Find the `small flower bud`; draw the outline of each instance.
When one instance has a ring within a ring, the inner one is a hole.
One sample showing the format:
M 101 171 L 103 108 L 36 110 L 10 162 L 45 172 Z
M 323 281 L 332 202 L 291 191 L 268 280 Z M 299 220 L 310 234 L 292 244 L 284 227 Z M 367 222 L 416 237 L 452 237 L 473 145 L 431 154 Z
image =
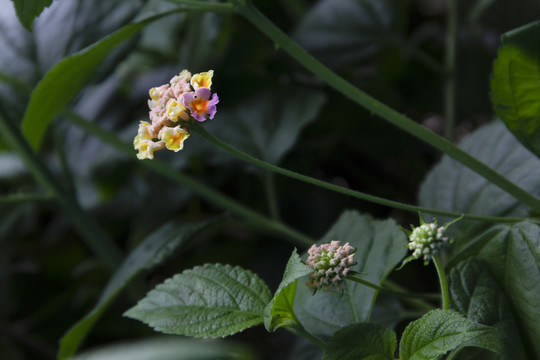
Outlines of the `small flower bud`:
M 309 275 L 309 279 L 306 285 L 311 288 L 314 292 L 320 289 L 335 289 L 341 287 L 344 278 L 350 270 L 350 267 L 356 264 L 354 261 L 354 252 L 357 250 L 347 243 L 341 247 L 340 241 L 331 241 L 331 244 L 323 244 L 319 246 L 313 245 L 308 251 L 309 257 L 305 263 L 314 270 Z

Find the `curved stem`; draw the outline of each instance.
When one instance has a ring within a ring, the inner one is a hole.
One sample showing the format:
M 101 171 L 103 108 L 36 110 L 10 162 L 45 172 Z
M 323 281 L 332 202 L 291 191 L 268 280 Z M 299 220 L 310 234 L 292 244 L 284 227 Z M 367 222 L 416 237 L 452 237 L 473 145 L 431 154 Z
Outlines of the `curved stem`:
M 258 227 L 285 235 L 296 244 L 303 247 L 309 246 L 313 244 L 314 240 L 280 222 L 269 219 L 252 210 L 215 190 L 214 190 L 170 167 L 164 162 L 155 159 L 153 160 L 142 160 L 138 162 L 143 166 L 145 166 L 177 183 L 190 189 L 211 203 L 229 211 L 243 218 Z M 86 120 L 77 114 L 67 110 L 66 115 L 71 122 L 103 140 L 128 156 L 134 158 L 135 153 L 132 146 L 120 140 L 116 135 L 101 128 L 95 124 Z
M 439 257 L 438 255 L 434 255 L 433 258 L 433 262 L 435 266 L 437 271 L 441 289 L 442 307 L 443 310 L 448 310 L 449 308 L 449 296 L 447 282 L 445 272 Z
M 517 218 L 491 217 L 468 214 L 464 214 L 414 206 L 363 193 L 358 191 L 346 188 L 291 171 L 263 161 L 241 151 L 217 138 L 197 123 L 192 123 L 191 129 L 212 144 L 245 161 L 269 171 L 275 172 L 285 176 L 333 191 L 367 201 L 407 211 L 421 212 L 450 217 L 462 217 L 471 220 L 477 220 L 497 222 L 515 222 L 522 221 L 525 219 Z
M 389 122 L 446 154 L 485 178 L 533 209 L 540 213 L 540 201 L 528 192 L 512 182 L 482 162 L 478 160 L 449 141 L 415 122 L 367 94 L 336 74 L 312 56 L 278 28 L 250 3 L 244 0 L 232 0 L 238 12 L 273 41 L 276 46 L 286 51 L 296 60 L 315 75 L 348 98 Z

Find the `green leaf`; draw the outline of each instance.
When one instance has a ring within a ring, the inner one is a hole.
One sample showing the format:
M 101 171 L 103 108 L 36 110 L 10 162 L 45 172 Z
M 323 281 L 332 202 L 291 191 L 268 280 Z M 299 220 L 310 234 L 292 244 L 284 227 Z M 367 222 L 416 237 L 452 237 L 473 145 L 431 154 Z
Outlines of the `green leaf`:
M 518 336 L 519 331 L 507 299 L 491 274 L 481 261 L 471 258 L 461 262 L 450 271 L 448 279 L 449 284 L 450 306 L 468 319 L 481 324 L 498 327 L 505 334 L 501 342 L 503 359 L 509 360 L 526 358 L 523 344 Z
M 391 40 L 395 39 L 396 35 L 393 31 L 394 10 L 391 1 L 383 0 L 320 0 L 307 14 L 300 24 L 294 35 L 295 40 L 316 58 L 331 67 L 337 68 L 360 63 L 376 53 Z
M 339 240 L 343 243 L 349 242 L 351 246 L 356 247 L 355 260 L 357 264 L 351 269 L 365 274 L 365 280 L 380 285 L 386 277 L 405 256 L 407 240 L 405 235 L 399 226 L 392 220 L 375 220 L 367 215 L 362 215 L 355 211 L 345 211 L 334 225 L 318 243 L 319 244 L 328 242 L 332 240 Z M 311 333 L 330 336 L 336 331 L 349 324 L 369 321 L 377 293 L 373 290 L 355 282 L 346 282 L 346 288 L 343 295 L 336 291 L 320 291 L 313 295 L 307 287 L 303 285 L 298 287 L 295 301 L 295 314 L 306 329 Z
M 32 26 L 34 19 L 40 15 L 44 8 L 50 6 L 53 0 L 12 0 L 14 6 L 19 20 L 24 27 L 30 31 L 32 31 Z
M 462 165 L 445 155 L 440 162 L 429 174 L 421 186 L 419 200 L 421 206 L 456 212 L 490 216 L 523 217 L 529 216 L 530 209 L 522 204 L 513 197 Z M 459 146 L 464 150 L 500 173 L 519 186 L 537 196 L 540 195 L 540 160 L 529 151 L 523 147 L 499 120 L 480 128 L 465 139 Z M 453 247 L 458 249 L 466 245 L 469 240 L 486 229 L 491 224 L 484 222 L 462 220 L 448 228 L 448 233 L 454 236 L 455 240 Z M 452 219 L 438 216 L 438 223 L 444 223 Z
M 346 327 L 336 332 L 335 334 L 329 341 L 323 356 L 323 360 L 395 360 L 394 354 L 396 347 L 396 334 L 391 330 L 377 324 L 369 323 L 358 323 Z
M 248 270 L 228 265 L 216 264 L 206 264 L 183 272 L 168 279 L 151 291 L 134 307 L 127 311 L 124 315 L 144 322 L 156 330 L 164 333 L 208 338 L 225 337 L 263 323 L 264 309 L 272 298 L 270 291 L 265 283 L 256 275 Z
M 65 58 L 48 71 L 33 91 L 22 121 L 22 132 L 28 141 L 34 149 L 38 148 L 44 134 L 54 115 L 70 102 L 91 77 L 94 71 L 108 54 L 118 45 L 137 33 L 149 24 L 165 16 L 179 11 L 172 11 L 159 14 L 138 22 L 127 25 L 96 43 L 71 56 Z
M 496 328 L 478 324 L 464 317 L 458 313 L 452 310 L 433 310 L 407 326 L 402 336 L 400 343 L 400 360 L 429 360 L 436 359 L 450 351 L 459 347 L 466 346 L 473 346 L 483 348 L 498 353 L 500 346 L 499 341 L 500 336 L 499 332 Z
M 497 114 L 517 138 L 530 150 L 540 157 L 540 104 L 538 100 L 540 96 L 540 69 L 539 64 L 540 58 L 540 21 L 538 21 L 503 34 L 502 39 L 502 45 L 493 66 L 493 74 L 491 80 L 491 100 Z
M 226 359 L 254 359 L 254 357 L 246 350 L 238 346 L 227 344 L 221 341 L 215 341 L 211 342 L 192 339 L 185 339 L 177 337 L 162 337 L 153 339 L 143 339 L 130 343 L 115 344 L 99 349 L 86 352 L 75 357 L 71 360 L 127 360 L 203 360 Z
M 274 331 L 278 328 L 284 326 L 293 326 L 299 322 L 294 313 L 294 301 L 296 292 L 297 280 L 311 272 L 311 268 L 303 263 L 297 253 L 295 248 L 286 266 L 282 280 L 271 301 L 265 309 L 264 324 L 268 331 Z
M 170 223 L 163 226 L 146 238 L 126 259 L 110 280 L 97 303 L 91 311 L 82 319 L 73 326 L 60 340 L 59 359 L 66 359 L 73 355 L 84 338 L 93 325 L 101 316 L 116 297 L 132 278 L 144 269 L 149 269 L 160 263 L 177 248 L 194 237 L 210 223 L 205 223 L 190 225 L 179 225 Z
M 208 130 L 224 141 L 251 155 L 273 164 L 279 164 L 283 158 L 294 145 L 302 129 L 316 118 L 326 99 L 324 93 L 307 88 L 286 86 L 272 91 L 261 91 L 244 100 L 241 105 L 231 112 L 220 112 L 221 123 L 228 123 L 225 127 L 216 123 L 210 123 Z M 222 166 L 221 159 L 229 160 L 230 156 L 226 155 L 218 158 Z
M 520 331 L 528 353 L 534 354 L 534 358 L 540 358 L 540 321 L 540 298 L 537 293 L 540 286 L 540 226 L 531 222 L 522 222 L 512 225 L 501 225 L 495 226 L 470 241 L 469 247 L 463 249 L 461 253 L 455 255 L 464 258 L 475 255 L 485 263 L 504 292 L 509 300 L 520 327 Z

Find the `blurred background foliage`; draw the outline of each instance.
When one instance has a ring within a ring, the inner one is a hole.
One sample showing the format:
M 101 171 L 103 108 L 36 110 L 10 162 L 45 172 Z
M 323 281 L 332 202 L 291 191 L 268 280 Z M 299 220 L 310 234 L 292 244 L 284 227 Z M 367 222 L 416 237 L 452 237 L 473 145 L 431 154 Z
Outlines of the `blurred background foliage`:
M 169 16 L 152 24 L 111 53 L 90 82 L 69 106 L 73 111 L 131 143 L 140 121 L 147 118 L 148 89 L 164 83 L 185 68 L 194 73 L 215 69 L 213 89 L 221 96 L 216 118 L 205 125 L 211 133 L 250 154 L 289 169 L 343 186 L 403 202 L 416 203 L 418 186 L 440 155 L 424 144 L 366 112 L 312 76 L 239 16 L 194 12 Z M 441 134 L 443 127 L 442 109 L 447 0 L 253 0 L 259 9 L 315 56 L 347 80 L 392 107 Z M 16 155 L 0 141 L 0 195 L 5 198 L 0 204 L 0 358 L 5 359 L 54 359 L 59 338 L 94 305 L 110 275 L 84 245 L 57 204 L 44 197 L 38 201 L 9 201 L 19 194 L 44 194 Z M 225 212 L 146 168 L 133 156 L 127 157 L 69 122 L 64 116 L 56 116 L 38 153 L 60 182 L 75 195 L 81 206 L 108 232 L 125 255 L 148 234 L 170 221 L 189 223 L 210 219 Z M 0 115 L 19 126 L 32 89 L 54 64 L 131 22 L 177 6 L 164 1 L 126 0 L 97 1 L 87 0 L 55 1 L 35 20 L 32 33 L 20 26 L 10 0 L 0 0 Z M 356 209 L 382 219 L 392 217 L 404 226 L 417 221 L 417 215 L 363 202 L 277 176 L 270 178 L 259 170 L 235 159 L 193 134 L 182 153 L 160 152 L 155 155 L 176 169 L 262 213 L 269 213 L 264 182 L 274 181 L 280 219 L 316 239 L 321 237 L 345 209 Z M 209 261 L 243 266 L 256 272 L 275 289 L 293 245 L 273 234 L 264 233 L 239 222 L 202 233 L 167 261 L 132 284 L 95 327 L 84 347 L 90 347 L 151 334 L 150 328 L 120 316 L 153 285 L 186 268 Z M 529 0 L 480 0 L 459 2 L 457 69 L 456 141 L 494 117 L 488 97 L 489 76 L 501 33 L 539 18 L 540 2 Z M 237 342 L 250 344 L 258 359 L 276 359 L 290 356 L 294 341 L 282 331 L 268 336 L 261 326 L 234 337 Z M 432 290 L 436 274 L 420 265 L 393 276 L 411 289 Z

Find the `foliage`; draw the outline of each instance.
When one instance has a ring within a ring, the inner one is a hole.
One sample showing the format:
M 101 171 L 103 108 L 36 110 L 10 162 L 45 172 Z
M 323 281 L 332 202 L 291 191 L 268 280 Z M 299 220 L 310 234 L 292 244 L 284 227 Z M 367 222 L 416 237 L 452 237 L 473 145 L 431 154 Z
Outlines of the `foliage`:
M 0 359 L 363 359 L 367 360 L 418 359 L 540 359 L 540 234 L 539 47 L 540 23 L 533 16 L 540 6 L 527 0 L 455 2 L 409 2 L 390 0 L 328 0 L 306 1 L 185 0 L 41 1 L 0 0 L 0 166 L 0 285 L 4 292 L 0 302 Z

